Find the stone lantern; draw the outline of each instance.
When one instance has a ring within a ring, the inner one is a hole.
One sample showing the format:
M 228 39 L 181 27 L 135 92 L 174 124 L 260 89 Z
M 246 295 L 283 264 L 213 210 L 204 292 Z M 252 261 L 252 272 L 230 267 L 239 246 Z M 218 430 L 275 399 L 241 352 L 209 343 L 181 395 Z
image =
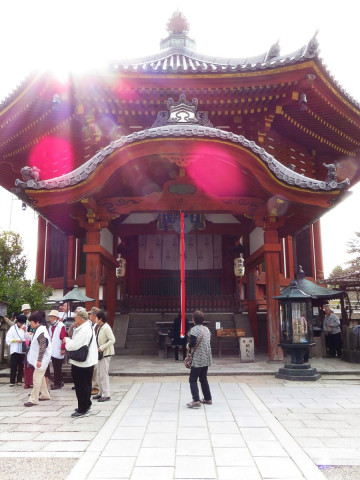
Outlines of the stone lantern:
M 281 346 L 285 354 L 290 355 L 291 362 L 284 365 L 275 376 L 279 378 L 290 380 L 318 380 L 321 376 L 308 362 L 309 348 L 315 345 L 312 339 L 312 296 L 308 295 L 298 288 L 296 281 L 292 280 L 289 286 L 284 290 L 282 294 L 274 298 L 279 300 L 280 340 L 279 346 Z

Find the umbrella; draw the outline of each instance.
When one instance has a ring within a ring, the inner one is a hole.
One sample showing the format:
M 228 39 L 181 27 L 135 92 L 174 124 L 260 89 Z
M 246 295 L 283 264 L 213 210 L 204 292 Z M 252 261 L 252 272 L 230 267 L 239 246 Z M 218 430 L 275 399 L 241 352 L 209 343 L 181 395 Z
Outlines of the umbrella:
M 95 299 L 86 296 L 80 291 L 78 286 L 76 284 L 73 289 L 63 297 L 56 300 L 61 301 L 72 301 L 85 302 L 92 301 Z

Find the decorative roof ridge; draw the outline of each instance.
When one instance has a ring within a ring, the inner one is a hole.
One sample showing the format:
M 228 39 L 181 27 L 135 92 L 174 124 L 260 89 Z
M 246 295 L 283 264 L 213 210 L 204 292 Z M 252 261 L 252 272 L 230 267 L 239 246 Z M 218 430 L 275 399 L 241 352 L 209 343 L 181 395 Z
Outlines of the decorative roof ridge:
M 117 61 L 111 62 L 111 65 L 120 65 L 124 67 L 134 66 L 144 64 L 153 63 L 166 58 L 172 55 L 181 54 L 195 60 L 221 65 L 230 65 L 234 67 L 250 63 L 258 63 L 271 62 L 287 58 L 287 57 L 291 58 L 299 55 L 307 58 L 311 58 L 317 54 L 317 46 L 315 50 L 311 39 L 311 41 L 294 51 L 285 55 L 280 55 L 280 48 L 276 52 L 275 48 L 279 46 L 279 42 L 273 45 L 266 51 L 258 55 L 242 57 L 224 57 L 201 53 L 183 46 L 175 47 L 170 47 L 153 54 L 142 57 L 123 59 Z M 277 53 L 277 55 L 271 54 L 271 52 Z
M 282 182 L 288 185 L 293 185 L 298 187 L 315 191 L 328 191 L 345 189 L 351 182 L 347 179 L 339 183 L 332 177 L 328 177 L 327 181 L 320 181 L 300 174 L 285 166 L 253 141 L 251 141 L 240 135 L 207 126 L 195 125 L 173 125 L 166 125 L 147 129 L 124 136 L 115 141 L 113 141 L 81 166 L 71 172 L 55 178 L 40 181 L 38 172 L 34 171 L 34 176 L 31 167 L 23 167 L 22 172 L 25 181 L 17 179 L 15 185 L 20 188 L 37 190 L 44 189 L 60 189 L 73 186 L 83 181 L 110 155 L 116 150 L 128 144 L 150 138 L 161 137 L 204 137 L 217 138 L 240 144 L 257 155 L 271 172 Z
M 1 99 L 0 100 L 0 112 L 10 104 L 13 100 L 24 88 L 26 84 L 31 82 L 32 78 L 37 76 L 37 72 L 29 72 L 21 79 L 19 79 L 17 84 Z
M 360 99 L 358 100 L 354 97 L 342 86 L 326 64 L 325 64 L 323 59 L 318 55 L 317 54 L 316 59 L 320 65 L 324 70 L 334 85 L 343 95 L 346 99 L 348 101 L 359 110 L 360 110 Z

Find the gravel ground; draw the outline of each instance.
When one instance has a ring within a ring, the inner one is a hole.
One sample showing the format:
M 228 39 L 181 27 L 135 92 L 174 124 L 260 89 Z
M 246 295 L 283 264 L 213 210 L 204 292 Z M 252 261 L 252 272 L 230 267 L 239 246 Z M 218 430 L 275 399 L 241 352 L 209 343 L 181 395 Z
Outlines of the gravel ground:
M 0 458 L 0 476 L 1 480 L 65 480 L 73 467 L 77 461 L 77 459 L 71 458 L 28 458 L 24 457 L 12 458 Z
M 321 471 L 327 479 L 332 480 L 358 480 L 360 477 L 360 466 L 325 466 L 320 468 Z

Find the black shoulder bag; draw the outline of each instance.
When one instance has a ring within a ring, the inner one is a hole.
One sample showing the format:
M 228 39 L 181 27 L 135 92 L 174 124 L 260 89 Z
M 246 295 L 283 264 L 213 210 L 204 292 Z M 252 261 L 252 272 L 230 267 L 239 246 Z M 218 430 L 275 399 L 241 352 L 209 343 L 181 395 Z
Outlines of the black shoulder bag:
M 85 345 L 81 347 L 77 350 L 72 351 L 68 351 L 68 358 L 75 361 L 80 362 L 85 362 L 88 356 L 89 350 L 90 345 L 93 339 L 93 330 L 92 333 L 91 339 L 88 345 Z

